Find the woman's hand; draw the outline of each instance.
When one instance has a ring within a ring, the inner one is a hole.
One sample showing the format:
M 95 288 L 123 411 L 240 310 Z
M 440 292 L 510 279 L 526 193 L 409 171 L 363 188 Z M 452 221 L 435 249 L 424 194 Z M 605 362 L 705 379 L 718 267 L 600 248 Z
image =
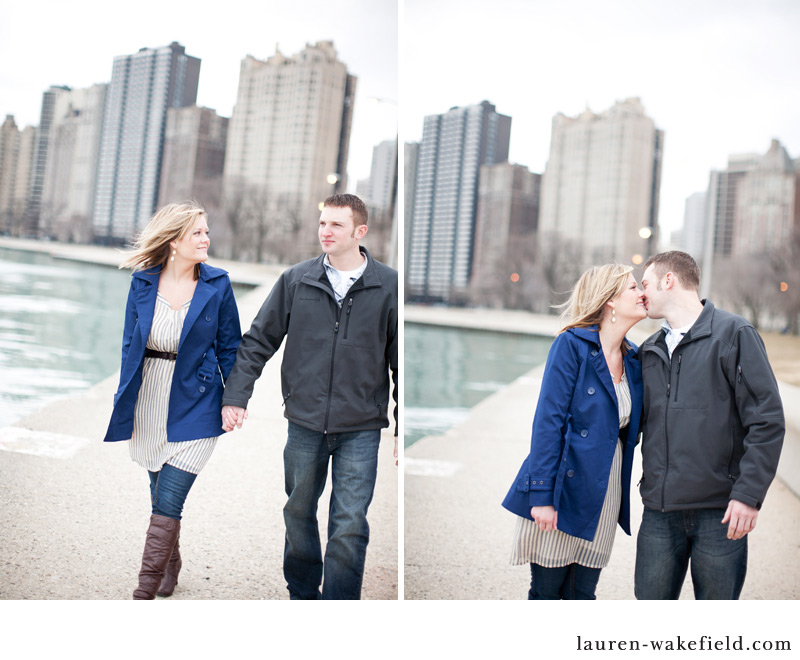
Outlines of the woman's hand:
M 537 506 L 531 507 L 531 516 L 535 522 L 542 531 L 555 531 L 557 528 L 557 513 L 552 505 L 548 506 Z
M 247 410 L 236 406 L 227 405 L 222 407 L 222 426 L 224 431 L 229 432 L 233 431 L 236 428 L 241 428 L 243 423 L 247 418 Z

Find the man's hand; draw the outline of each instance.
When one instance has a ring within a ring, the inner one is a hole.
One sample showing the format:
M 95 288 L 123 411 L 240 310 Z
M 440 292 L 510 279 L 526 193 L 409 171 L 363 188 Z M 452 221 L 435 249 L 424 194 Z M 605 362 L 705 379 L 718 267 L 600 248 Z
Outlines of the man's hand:
M 235 406 L 227 405 L 222 407 L 222 427 L 227 432 L 233 431 L 236 428 L 241 428 L 244 420 L 247 420 L 247 409 Z
M 535 506 L 531 508 L 531 516 L 542 531 L 553 531 L 557 529 L 557 513 L 552 505 L 547 506 Z
M 722 524 L 729 523 L 727 538 L 733 540 L 740 539 L 755 528 L 758 515 L 758 510 L 743 503 L 736 500 L 731 500 L 728 506 L 725 514 L 721 522 Z
M 395 459 L 395 464 L 397 467 L 398 463 L 398 437 L 396 434 L 394 437 L 394 450 L 393 455 L 396 460 Z

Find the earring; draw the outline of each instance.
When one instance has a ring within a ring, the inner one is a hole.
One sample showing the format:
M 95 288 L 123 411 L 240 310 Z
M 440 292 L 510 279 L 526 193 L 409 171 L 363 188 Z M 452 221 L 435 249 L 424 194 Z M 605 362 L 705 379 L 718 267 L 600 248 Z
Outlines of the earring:
M 612 315 L 611 322 L 614 323 L 616 322 L 615 313 L 616 315 L 615 309 L 612 309 Z
M 170 256 L 170 261 L 173 261 L 174 263 L 174 255 L 176 254 L 177 250 L 175 249 L 173 249 L 172 254 L 171 258 Z

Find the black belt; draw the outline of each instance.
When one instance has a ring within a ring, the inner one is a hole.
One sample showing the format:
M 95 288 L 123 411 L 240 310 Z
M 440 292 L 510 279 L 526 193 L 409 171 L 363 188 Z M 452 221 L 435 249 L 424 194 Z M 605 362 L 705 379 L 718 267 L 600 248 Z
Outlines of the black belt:
M 161 352 L 149 349 L 146 349 L 145 353 L 145 357 L 156 358 L 173 361 L 177 360 L 177 353 Z

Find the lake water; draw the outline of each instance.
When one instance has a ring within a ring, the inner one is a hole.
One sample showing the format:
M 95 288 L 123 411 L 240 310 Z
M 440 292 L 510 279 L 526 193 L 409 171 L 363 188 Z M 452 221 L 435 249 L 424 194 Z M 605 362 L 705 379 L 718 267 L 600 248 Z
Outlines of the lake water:
M 408 447 L 422 437 L 439 434 L 465 419 L 471 407 L 545 361 L 553 338 L 495 332 L 448 328 L 405 323 L 404 358 L 405 401 L 404 422 L 404 445 Z
M 130 283 L 130 272 L 110 267 L 56 259 L 44 254 L 0 248 L 0 392 L 0 428 L 36 411 L 54 398 L 76 394 L 117 372 L 120 366 L 124 310 Z M 236 297 L 250 289 L 234 287 Z

